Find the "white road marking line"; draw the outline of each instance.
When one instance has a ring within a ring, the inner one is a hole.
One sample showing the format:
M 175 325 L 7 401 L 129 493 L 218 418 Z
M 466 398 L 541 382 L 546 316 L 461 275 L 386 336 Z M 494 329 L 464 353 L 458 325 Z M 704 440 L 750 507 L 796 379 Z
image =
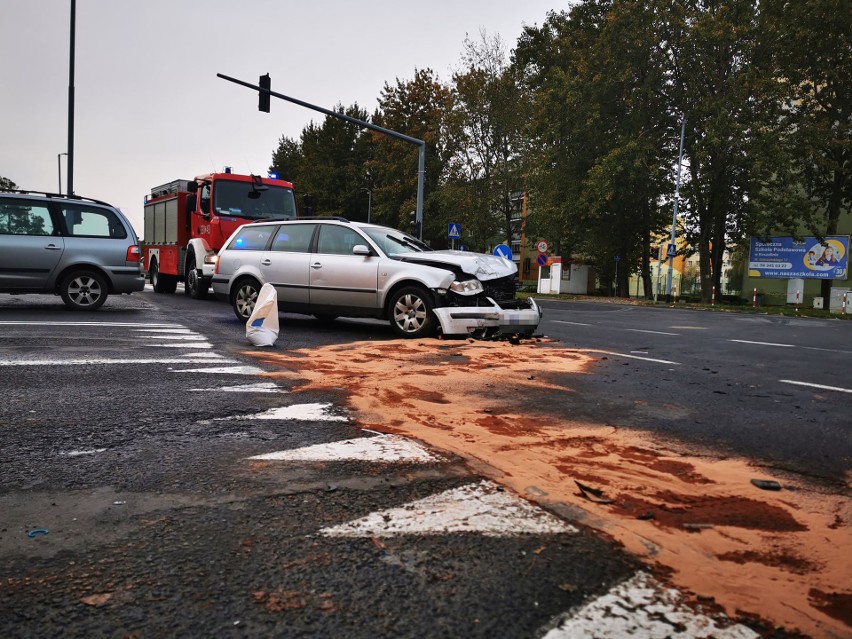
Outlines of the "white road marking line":
M 140 335 L 139 337 L 146 339 L 171 340 L 178 341 L 185 341 L 189 342 L 198 341 L 205 341 L 208 339 L 204 336 L 196 333 L 185 333 L 175 334 L 157 333 L 152 335 Z
M 175 348 L 198 349 L 209 349 L 214 347 L 211 343 L 206 341 L 203 342 L 197 341 L 191 342 L 172 343 L 154 344 L 146 344 L 147 347 L 154 348 Z
M 796 346 L 791 344 L 775 343 L 756 341 L 743 340 L 729 339 L 728 341 L 739 343 L 756 345 L 781 347 L 788 348 L 796 348 Z
M 852 393 L 852 389 L 817 384 L 813 383 L 809 383 L 800 381 L 780 379 L 779 382 L 789 384 L 810 387 L 822 390 L 826 390 L 839 392 Z
M 477 533 L 492 537 L 504 537 L 528 534 L 556 534 L 577 532 L 576 528 L 524 500 L 501 491 L 497 485 L 487 480 L 476 484 L 469 484 L 398 507 L 372 513 L 354 521 L 320 530 L 319 534 L 331 537 L 388 537 L 400 535 L 437 534 L 462 532 Z
M 706 327 L 694 326 L 671 326 L 668 328 L 679 330 L 708 330 L 708 328 Z
M 671 336 L 678 336 L 678 333 L 665 332 L 659 331 L 655 331 L 639 329 L 626 329 L 627 331 L 653 334 Z
M 211 362 L 209 357 L 201 357 L 191 358 L 143 358 L 135 359 L 101 358 L 58 360 L 16 360 L 12 359 L 0 360 L 0 366 L 51 366 L 64 365 L 68 366 L 83 365 L 125 365 L 148 364 L 201 364 Z M 178 371 L 181 372 L 206 372 L 206 369 L 197 369 L 192 371 Z M 262 369 L 252 367 L 254 372 L 263 372 Z
M 383 436 L 351 439 L 258 455 L 248 458 L 252 460 L 297 461 L 329 461 L 344 460 L 378 462 L 397 462 L 404 461 L 427 462 L 440 461 L 444 459 L 430 452 L 414 441 L 398 435 L 381 435 Z
M 652 639 L 665 639 L 669 637 L 682 637 L 692 639 L 756 639 L 761 636 L 742 624 L 733 624 L 729 618 L 720 613 L 712 617 L 697 613 L 685 603 L 685 598 L 676 590 L 665 586 L 646 573 L 639 571 L 632 577 L 613 588 L 606 594 L 559 618 L 551 624 L 551 628 L 542 639 L 572 639 L 579 637 L 594 639 L 620 639 L 624 637 L 640 637 Z
M 213 360 L 224 360 L 224 356 L 220 354 L 212 352 L 190 352 L 182 355 L 185 357 L 197 359 L 201 358 Z
M 197 373 L 220 374 L 251 375 L 256 375 L 266 372 L 259 367 L 249 366 L 232 366 L 230 367 L 206 368 L 184 369 L 169 369 L 174 373 Z M 209 360 L 198 359 L 196 360 L 173 360 L 168 363 L 208 363 Z
M 15 325 L 38 326 L 80 326 L 103 327 L 154 327 L 185 328 L 178 324 L 164 324 L 130 323 L 108 322 L 74 322 L 52 321 L 0 321 L 0 325 Z
M 307 403 L 275 408 L 255 414 L 215 418 L 211 421 L 246 420 L 291 420 L 314 421 L 348 421 L 348 417 L 331 414 L 328 410 L 332 408 L 332 403 Z
M 284 393 L 288 392 L 279 388 L 275 383 L 269 382 L 261 382 L 261 383 L 231 386 L 204 388 L 198 388 L 188 389 L 192 392 L 221 392 L 244 393 Z
M 200 335 L 192 330 L 183 326 L 175 325 L 175 328 L 145 328 L 135 329 L 135 332 L 146 333 L 169 333 L 177 335 L 183 334 L 196 335 Z
M 639 357 L 639 356 L 613 352 L 601 351 L 591 351 L 594 352 L 598 352 L 614 356 L 640 360 L 645 361 L 667 364 L 676 365 L 680 365 L 680 363 L 672 361 L 660 359 L 644 357 Z
M 62 456 L 67 456 L 71 457 L 88 455 L 92 455 L 104 452 L 108 449 L 105 448 L 100 448 L 98 449 L 82 450 L 62 452 L 58 453 Z
M 630 351 L 631 354 L 635 354 L 646 355 L 650 354 L 646 351 Z
M 566 321 L 562 320 L 550 320 L 556 323 L 561 323 L 579 326 L 594 326 L 591 324 L 583 323 Z

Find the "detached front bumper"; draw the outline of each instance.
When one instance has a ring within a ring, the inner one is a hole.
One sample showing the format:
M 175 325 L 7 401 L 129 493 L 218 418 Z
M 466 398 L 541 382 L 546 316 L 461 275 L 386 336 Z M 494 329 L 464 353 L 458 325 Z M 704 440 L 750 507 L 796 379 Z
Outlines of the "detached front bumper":
M 539 325 L 541 317 L 541 310 L 531 297 L 522 302 L 513 301 L 510 308 L 504 308 L 488 297 L 493 306 L 461 307 L 443 307 L 435 308 L 434 312 L 441 326 L 444 335 L 462 335 L 481 330 L 490 330 L 506 334 L 532 334 Z

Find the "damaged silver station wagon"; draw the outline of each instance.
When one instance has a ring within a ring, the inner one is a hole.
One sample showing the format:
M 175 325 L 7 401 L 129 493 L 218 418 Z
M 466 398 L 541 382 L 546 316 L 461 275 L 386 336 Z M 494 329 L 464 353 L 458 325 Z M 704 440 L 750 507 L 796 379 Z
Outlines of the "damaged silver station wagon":
M 533 299 L 516 300 L 516 265 L 498 256 L 451 250 L 433 250 L 415 238 L 388 227 L 348 221 L 339 217 L 257 223 L 246 225 L 235 231 L 218 254 L 212 285 L 217 298 L 229 301 L 238 319 L 248 321 L 262 284 L 269 282 L 276 288 L 279 310 L 312 315 L 327 321 L 340 317 L 369 317 L 387 320 L 397 335 L 414 339 L 440 331 L 445 335 L 533 334 L 540 321 L 541 311 Z

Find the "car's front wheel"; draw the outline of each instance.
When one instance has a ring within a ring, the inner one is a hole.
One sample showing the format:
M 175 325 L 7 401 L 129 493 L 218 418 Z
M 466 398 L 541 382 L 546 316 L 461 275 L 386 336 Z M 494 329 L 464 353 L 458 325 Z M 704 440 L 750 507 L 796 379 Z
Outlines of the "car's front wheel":
M 196 266 L 196 262 L 195 257 L 190 257 L 187 262 L 185 272 L 185 294 L 189 296 L 193 299 L 206 299 L 209 288 L 209 281 L 201 276 Z
M 396 334 L 405 338 L 418 338 L 430 335 L 435 332 L 436 320 L 433 310 L 434 306 L 431 294 L 424 288 L 416 286 L 402 287 L 392 295 L 389 301 L 388 310 L 391 327 Z
M 60 285 L 60 294 L 65 305 L 70 309 L 80 311 L 95 310 L 101 307 L 108 297 L 108 288 L 106 280 L 99 272 L 88 270 L 80 270 L 68 274 L 62 281 Z
M 260 291 L 261 285 L 258 281 L 253 278 L 243 278 L 236 282 L 231 291 L 231 304 L 237 318 L 244 322 L 248 321 L 253 311 Z

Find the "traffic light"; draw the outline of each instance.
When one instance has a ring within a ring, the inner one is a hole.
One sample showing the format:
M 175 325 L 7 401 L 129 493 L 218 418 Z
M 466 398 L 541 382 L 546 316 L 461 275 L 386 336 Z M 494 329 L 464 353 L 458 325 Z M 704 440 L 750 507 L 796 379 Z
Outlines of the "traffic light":
M 660 246 L 650 246 L 650 259 L 659 261 L 660 251 Z
M 271 80 L 268 73 L 260 76 L 258 84 L 260 88 L 259 93 L 259 98 L 258 107 L 259 111 L 269 113 L 270 111 L 270 95 L 269 91 L 271 87 Z

